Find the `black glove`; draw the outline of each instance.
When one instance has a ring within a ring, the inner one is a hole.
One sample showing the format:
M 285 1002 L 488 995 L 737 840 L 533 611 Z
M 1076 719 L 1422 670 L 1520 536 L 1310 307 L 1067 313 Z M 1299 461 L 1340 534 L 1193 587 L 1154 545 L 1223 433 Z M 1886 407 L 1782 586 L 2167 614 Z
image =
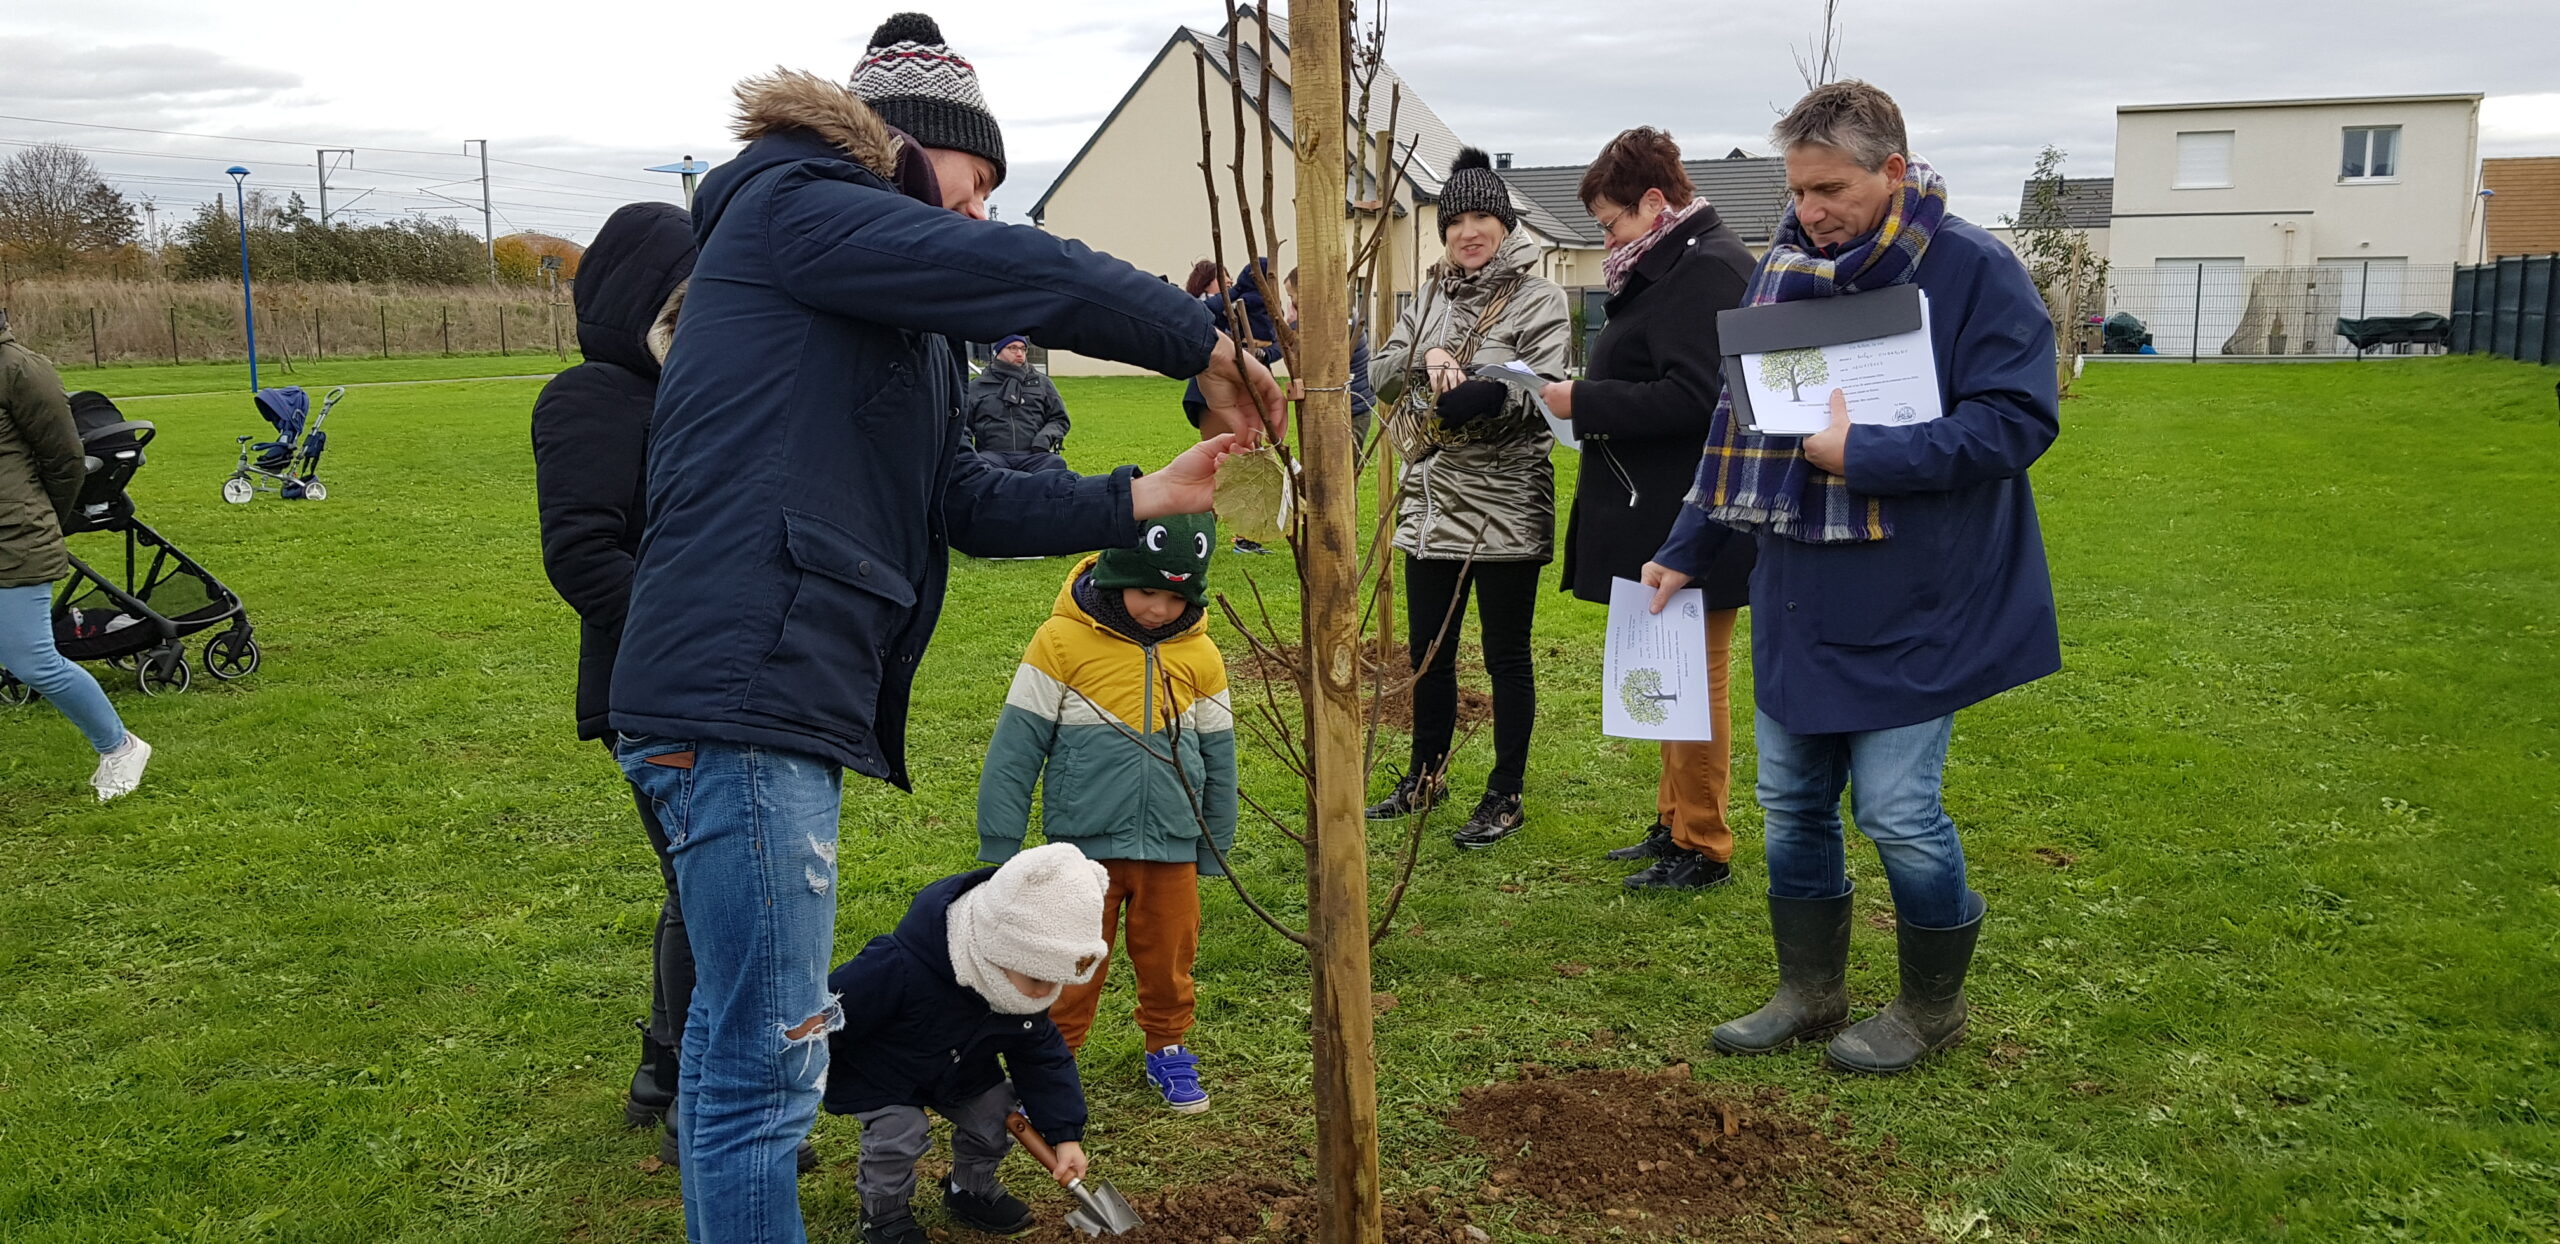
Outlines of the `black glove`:
M 1509 387 L 1497 381 L 1478 379 L 1465 382 L 1438 396 L 1436 407 L 1441 424 L 1450 429 L 1461 428 L 1477 420 L 1498 414 L 1506 403 Z

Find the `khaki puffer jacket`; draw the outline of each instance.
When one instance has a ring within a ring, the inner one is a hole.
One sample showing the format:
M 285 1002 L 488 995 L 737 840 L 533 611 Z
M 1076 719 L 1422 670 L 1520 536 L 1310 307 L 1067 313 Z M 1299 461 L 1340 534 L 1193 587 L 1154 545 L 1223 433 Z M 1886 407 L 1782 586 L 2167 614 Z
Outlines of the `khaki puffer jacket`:
M 0 326 L 0 588 L 21 587 L 58 581 L 69 569 L 60 518 L 73 510 L 85 473 L 84 458 L 73 415 L 59 377 L 45 358 L 23 348 L 9 330 Z
M 1514 392 L 1504 417 L 1522 416 L 1534 429 L 1511 439 L 1446 445 L 1403 464 L 1396 548 L 1424 559 L 1545 562 L 1553 557 L 1555 504 L 1552 440 L 1528 393 Z M 1523 233 L 1514 231 L 1486 266 L 1470 274 L 1445 262 L 1430 269 L 1423 289 L 1401 315 L 1391 340 L 1371 362 L 1370 377 L 1382 405 L 1395 403 L 1409 387 L 1428 385 L 1421 363 L 1432 347 L 1458 354 L 1488 306 L 1509 289 L 1509 294 L 1472 355 L 1459 358 L 1469 366 L 1519 361 L 1549 379 L 1562 379 L 1568 362 L 1571 321 L 1566 295 L 1557 285 L 1535 274 L 1539 248 Z

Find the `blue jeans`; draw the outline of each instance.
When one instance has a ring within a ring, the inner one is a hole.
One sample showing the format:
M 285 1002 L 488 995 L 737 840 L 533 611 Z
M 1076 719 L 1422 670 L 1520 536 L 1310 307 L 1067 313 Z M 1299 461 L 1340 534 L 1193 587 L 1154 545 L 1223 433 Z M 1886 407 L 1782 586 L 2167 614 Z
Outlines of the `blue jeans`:
M 104 753 L 122 744 L 127 730 L 93 676 L 77 664 L 63 657 L 57 647 L 51 620 L 53 587 L 50 583 L 0 589 L 0 666 L 37 692 L 79 728 L 96 751 Z
M 841 769 L 815 756 L 765 747 L 624 735 L 616 739 L 616 759 L 664 827 L 698 975 L 682 1036 L 678 1133 L 688 1240 L 695 1244 L 804 1244 L 806 1237 L 798 1205 L 796 1151 L 818 1113 L 828 1062 L 827 1036 L 842 1025 L 841 1005 L 827 990 L 835 918 Z
M 1953 716 L 1893 729 L 1841 734 L 1799 735 L 1760 712 L 1757 716 L 1758 797 L 1765 811 L 1767 863 L 1772 897 L 1802 899 L 1834 898 L 1848 892 L 1840 801 L 1846 787 L 1858 829 L 1877 845 L 1899 918 L 1921 928 L 1953 928 L 1968 923 L 1975 914 L 1957 829 L 1940 800 Z

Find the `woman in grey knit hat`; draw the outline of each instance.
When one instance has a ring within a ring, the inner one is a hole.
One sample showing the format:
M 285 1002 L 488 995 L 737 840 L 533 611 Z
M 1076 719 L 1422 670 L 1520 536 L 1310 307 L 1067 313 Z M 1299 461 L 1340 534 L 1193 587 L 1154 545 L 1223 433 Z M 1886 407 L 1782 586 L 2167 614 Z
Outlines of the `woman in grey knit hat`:
M 1465 598 L 1475 595 L 1487 671 L 1493 684 L 1495 763 L 1474 813 L 1453 835 L 1459 848 L 1487 848 L 1524 826 L 1522 790 L 1537 704 L 1530 636 L 1541 569 L 1552 558 L 1555 498 L 1551 435 L 1531 395 L 1494 381 L 1467 378 L 1471 366 L 1516 362 L 1550 379 L 1562 379 L 1568 357 L 1570 315 L 1564 291 L 1536 273 L 1540 248 L 1519 229 L 1519 212 L 1483 152 L 1468 147 L 1457 158 L 1437 200 L 1444 253 L 1370 365 L 1370 378 L 1404 452 L 1396 545 L 1405 556 L 1409 652 L 1417 677 L 1410 768 L 1392 792 L 1367 812 L 1375 820 L 1417 814 L 1443 798 L 1457 710 L 1456 643 Z

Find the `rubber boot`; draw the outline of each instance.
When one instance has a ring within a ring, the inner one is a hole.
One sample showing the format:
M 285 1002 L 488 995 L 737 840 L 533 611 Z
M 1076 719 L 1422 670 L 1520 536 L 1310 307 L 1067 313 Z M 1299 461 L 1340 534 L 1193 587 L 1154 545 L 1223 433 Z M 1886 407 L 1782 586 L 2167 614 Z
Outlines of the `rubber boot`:
M 1727 1054 L 1764 1054 L 1776 1052 L 1802 1040 L 1820 1039 L 1838 1030 L 1848 1018 L 1845 978 L 1853 894 L 1845 893 L 1835 898 L 1807 900 L 1770 896 L 1768 900 L 1779 969 L 1780 986 L 1771 1001 L 1753 1013 L 1717 1026 L 1712 1033 L 1713 1046 Z
M 639 1064 L 633 1076 L 625 1107 L 626 1125 L 635 1128 L 651 1127 L 664 1120 L 677 1092 L 679 1067 L 676 1053 L 653 1038 L 645 1023 L 640 1023 L 642 1052 Z
M 1903 922 L 1897 928 L 1900 987 L 1899 996 L 1880 1013 L 1848 1028 L 1828 1044 L 1827 1061 L 1842 1070 L 1887 1075 L 1907 1070 L 1929 1055 L 1959 1043 L 1967 1032 L 1968 1008 L 1963 986 L 1973 956 L 1985 906 L 1982 895 L 1972 893 L 1973 919 L 1955 928 L 1930 929 Z

